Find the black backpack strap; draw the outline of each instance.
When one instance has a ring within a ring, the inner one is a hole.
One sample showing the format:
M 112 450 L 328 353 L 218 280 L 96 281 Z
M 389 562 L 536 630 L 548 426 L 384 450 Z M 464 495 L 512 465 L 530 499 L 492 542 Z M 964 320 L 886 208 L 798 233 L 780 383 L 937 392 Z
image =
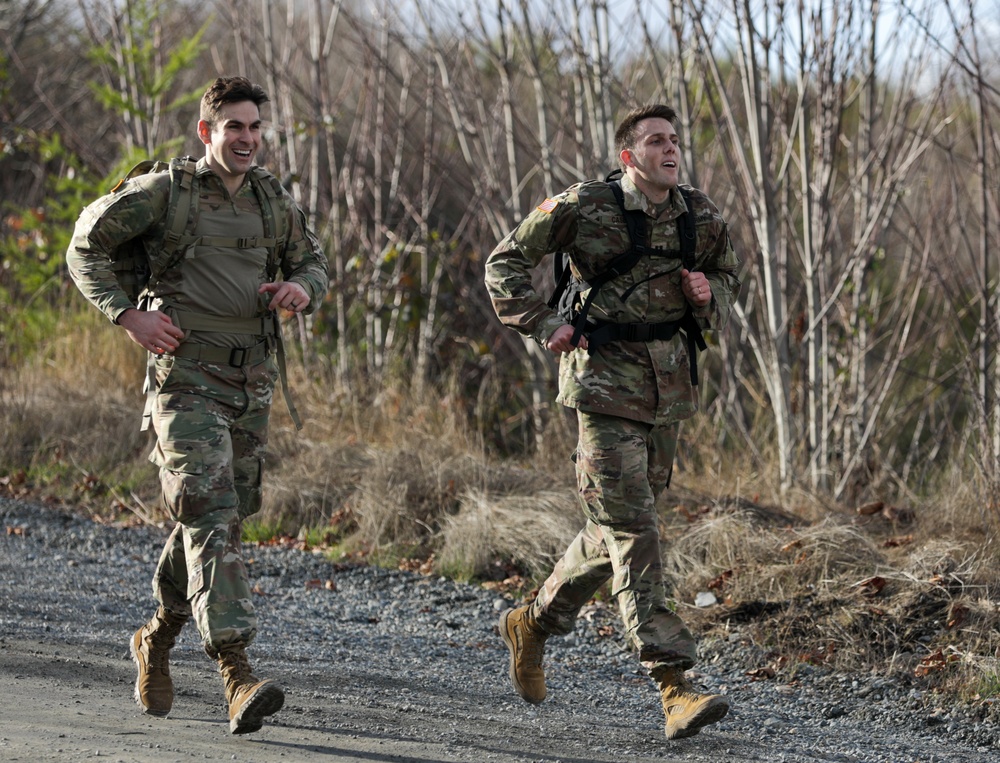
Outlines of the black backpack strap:
M 629 249 L 612 259 L 605 270 L 586 282 L 591 289 L 574 323 L 574 332 L 571 339 L 571 344 L 576 347 L 587 325 L 587 318 L 590 307 L 601 286 L 614 279 L 629 272 L 634 268 L 646 251 L 645 241 L 647 240 L 645 220 L 645 214 L 640 210 L 627 210 L 620 180 L 622 173 L 620 169 L 608 174 L 606 180 L 624 217 L 631 245 Z
M 623 214 L 631 244 L 633 249 L 643 252 L 646 248 L 648 239 L 645 213 L 641 210 L 626 210 L 624 195 L 620 180 L 621 172 L 617 171 L 608 176 L 608 184 Z
M 555 309 L 558 305 L 569 284 L 571 277 L 571 271 L 567 254 L 563 252 L 556 252 L 553 256 L 552 262 L 553 266 L 553 277 L 555 286 L 551 296 L 547 303 L 550 308 Z
M 678 220 L 678 233 L 683 267 L 691 272 L 696 266 L 695 254 L 697 237 L 696 225 L 692 208 L 691 192 L 689 188 L 678 187 L 686 206 L 687 210 Z M 681 327 L 687 338 L 688 351 L 692 383 L 696 387 L 698 383 L 697 358 L 698 351 L 707 351 L 707 346 L 700 327 L 689 304 L 687 311 L 681 321 Z
M 612 259 L 606 269 L 587 282 L 590 289 L 574 325 L 574 332 L 571 342 L 575 347 L 585 328 L 590 307 L 600 288 L 606 283 L 631 271 L 642 257 L 642 253 L 637 247 L 633 247 Z
M 687 208 L 685 213 L 677 220 L 679 241 L 683 267 L 689 271 L 694 269 L 696 263 L 695 254 L 697 235 L 696 226 L 692 209 L 691 193 L 689 189 L 678 186 L 680 192 Z

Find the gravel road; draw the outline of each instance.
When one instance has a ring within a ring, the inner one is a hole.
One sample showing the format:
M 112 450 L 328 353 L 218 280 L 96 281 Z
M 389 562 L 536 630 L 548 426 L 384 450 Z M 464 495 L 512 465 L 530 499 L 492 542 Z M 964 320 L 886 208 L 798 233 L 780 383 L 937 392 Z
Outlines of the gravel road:
M 296 761 L 557 762 L 690 761 L 984 762 L 1000 760 L 1000 725 L 968 707 L 936 707 L 918 692 L 876 676 L 849 676 L 812 668 L 791 682 L 751 680 L 746 674 L 756 655 L 737 631 L 728 641 L 703 642 L 704 661 L 693 676 L 697 684 L 729 695 L 734 707 L 724 721 L 687 740 L 665 741 L 657 694 L 621 644 L 613 611 L 592 607 L 573 635 L 548 641 L 546 664 L 550 697 L 540 707 L 524 704 L 507 684 L 507 653 L 495 630 L 498 612 L 510 603 L 479 587 L 412 573 L 332 564 L 317 555 L 287 548 L 247 547 L 262 629 L 249 654 L 258 675 L 278 680 L 287 690 L 286 706 L 258 734 L 230 737 L 220 679 L 189 625 L 173 653 L 171 666 L 177 694 L 169 719 L 144 717 L 131 699 L 134 676 L 127 639 L 152 612 L 149 579 L 167 531 L 109 526 L 35 504 L 0 498 L 0 730 L 0 760 L 32 762 L 95 759 L 139 763 L 200 759 L 264 763 Z

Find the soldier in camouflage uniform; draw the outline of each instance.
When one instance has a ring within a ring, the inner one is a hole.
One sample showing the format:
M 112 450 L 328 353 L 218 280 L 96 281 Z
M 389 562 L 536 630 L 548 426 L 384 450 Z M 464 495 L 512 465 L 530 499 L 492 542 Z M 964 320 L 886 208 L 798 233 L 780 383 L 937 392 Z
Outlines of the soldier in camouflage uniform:
M 669 605 L 662 568 L 655 501 L 669 484 L 680 421 L 697 412 L 688 354 L 679 334 L 668 340 L 612 341 L 589 349 L 586 332 L 573 346 L 574 329 L 533 290 L 530 271 L 549 253 L 569 252 L 573 275 L 586 281 L 605 270 L 610 260 L 631 247 L 626 222 L 608 183 L 588 180 L 540 204 L 491 253 L 486 264 L 486 285 L 500 321 L 561 356 L 558 402 L 577 410 L 579 439 L 575 456 L 579 495 L 586 522 L 531 603 L 502 613 L 499 630 L 510 652 L 510 677 L 515 689 L 527 702 L 540 703 L 546 695 L 542 658 L 547 636 L 569 634 L 580 609 L 610 579 L 628 640 L 660 689 L 668 739 L 691 736 L 729 711 L 726 698 L 697 692 L 684 675 L 696 661 L 696 641 Z M 697 234 L 695 269 L 687 270 L 679 259 L 644 256 L 632 270 L 609 281 L 597 292 L 589 313 L 602 324 L 656 324 L 680 320 L 689 309 L 702 329 L 722 329 L 739 290 L 739 263 L 732 248 L 724 220 L 710 198 L 692 188 L 690 198 Z M 642 209 L 652 249 L 680 250 L 677 220 L 687 208 L 678 187 L 679 153 L 675 111 L 663 105 L 638 108 L 627 115 L 615 132 L 625 210 Z
M 197 131 L 206 153 L 197 163 L 193 180 L 197 203 L 192 205 L 189 232 L 198 239 L 172 264 L 161 261 L 172 173 L 145 174 L 129 181 L 123 190 L 98 199 L 80 215 L 67 257 L 71 274 L 84 295 L 151 355 L 148 413 L 158 439 L 150 459 L 159 466 L 164 508 L 176 523 L 154 573 L 153 592 L 160 605 L 152 619 L 134 634 L 130 646 L 138 670 L 135 697 L 146 713 L 164 718 L 172 708 L 173 688 L 168 666 L 169 651 L 185 622 L 193 616 L 207 654 L 217 661 L 225 684 L 232 734 L 258 731 L 265 717 L 281 709 L 285 695 L 274 682 L 253 676 L 245 652 L 257 632 L 257 622 L 241 546 L 241 522 L 260 508 L 262 472 L 271 404 L 278 375 L 276 360 L 280 346 L 276 311 L 312 312 L 321 302 L 328 286 L 328 262 L 300 209 L 286 191 L 267 201 L 254 161 L 261 139 L 260 106 L 269 100 L 262 88 L 241 77 L 219 78 L 203 95 Z M 111 252 L 136 236 L 143 240 L 154 273 L 139 310 L 122 290 L 111 268 Z M 283 239 L 265 238 L 266 212 L 282 216 Z

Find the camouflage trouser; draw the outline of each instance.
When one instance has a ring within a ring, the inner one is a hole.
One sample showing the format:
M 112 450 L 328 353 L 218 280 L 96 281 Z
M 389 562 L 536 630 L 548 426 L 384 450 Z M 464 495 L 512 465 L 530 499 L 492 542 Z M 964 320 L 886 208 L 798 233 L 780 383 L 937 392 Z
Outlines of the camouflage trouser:
M 223 646 L 236 643 L 248 645 L 256 634 L 257 624 L 248 577 L 241 550 L 241 521 L 259 510 L 261 503 L 261 478 L 271 400 L 277 376 L 273 359 L 243 369 L 164 356 L 156 359 L 157 391 L 151 417 L 158 441 L 149 459 L 158 465 L 164 506 L 176 525 L 163 550 L 153 580 L 154 597 L 168 610 L 180 614 L 193 614 L 204 646 L 211 656 Z
M 617 417 L 578 411 L 579 441 L 575 457 L 579 492 L 586 523 L 542 586 L 532 606 L 532 614 L 546 632 L 563 635 L 571 631 L 580 609 L 610 578 L 628 640 L 645 667 L 692 667 L 696 658 L 696 642 L 686 625 L 668 606 L 662 568 L 655 500 L 668 485 L 677 441 L 678 425 L 654 426 Z

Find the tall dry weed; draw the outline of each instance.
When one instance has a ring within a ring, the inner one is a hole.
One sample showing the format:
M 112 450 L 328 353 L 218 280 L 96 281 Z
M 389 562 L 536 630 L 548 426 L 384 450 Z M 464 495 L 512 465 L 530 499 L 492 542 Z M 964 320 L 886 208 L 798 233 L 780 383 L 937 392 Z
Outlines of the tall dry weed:
M 132 348 L 122 334 L 92 320 L 82 319 L 38 350 L 28 363 L 4 371 L 4 384 L 0 392 L 0 427 L 5 435 L 0 442 L 0 468 L 7 472 L 24 473 L 54 498 L 94 500 L 93 511 L 117 502 L 121 495 L 105 495 L 106 487 L 120 484 L 128 491 L 150 499 L 152 480 L 145 480 L 141 465 L 149 445 L 148 435 L 138 432 L 143 400 L 141 389 L 144 356 L 137 346 Z
M 509 561 L 525 570 L 529 577 L 536 579 L 547 574 L 556 560 L 580 529 L 582 520 L 578 505 L 571 492 L 546 490 L 524 495 L 498 495 L 480 490 L 467 490 L 461 497 L 458 512 L 446 518 L 439 558 L 443 569 L 458 571 L 464 575 L 490 579 L 493 565 L 497 560 Z
M 831 665 L 929 673 L 936 680 L 991 686 L 1000 652 L 1000 552 L 995 541 L 994 509 L 959 461 L 941 470 L 939 490 L 907 506 L 908 524 L 876 515 L 867 517 L 806 490 L 778 493 L 764 433 L 756 450 L 731 447 L 733 435 L 716 409 L 685 424 L 671 491 L 661 501 L 665 568 L 686 618 L 701 632 L 739 633 L 765 648 L 775 665 L 817 660 Z M 577 504 L 572 454 L 576 435 L 572 412 L 554 409 L 529 458 L 499 458 L 486 447 L 487 438 L 456 385 L 447 381 L 415 396 L 404 381 L 373 384 L 363 379 L 333 381 L 317 358 L 307 366 L 294 359 L 289 365 L 293 395 L 307 425 L 296 431 L 278 394 L 274 405 L 261 522 L 292 534 L 322 530 L 341 551 L 364 551 L 369 559 L 389 561 L 407 553 L 434 558 L 437 571 L 467 577 L 493 578 L 515 568 L 538 582 L 584 521 Z M 6 474 L 26 470 L 41 491 L 108 517 L 120 516 L 128 502 L 137 514 L 156 504 L 156 471 L 146 460 L 151 438 L 138 432 L 144 355 L 98 316 L 78 319 L 19 368 L 5 369 L 0 384 L 0 466 Z M 698 592 L 715 592 L 716 606 L 694 607 Z

